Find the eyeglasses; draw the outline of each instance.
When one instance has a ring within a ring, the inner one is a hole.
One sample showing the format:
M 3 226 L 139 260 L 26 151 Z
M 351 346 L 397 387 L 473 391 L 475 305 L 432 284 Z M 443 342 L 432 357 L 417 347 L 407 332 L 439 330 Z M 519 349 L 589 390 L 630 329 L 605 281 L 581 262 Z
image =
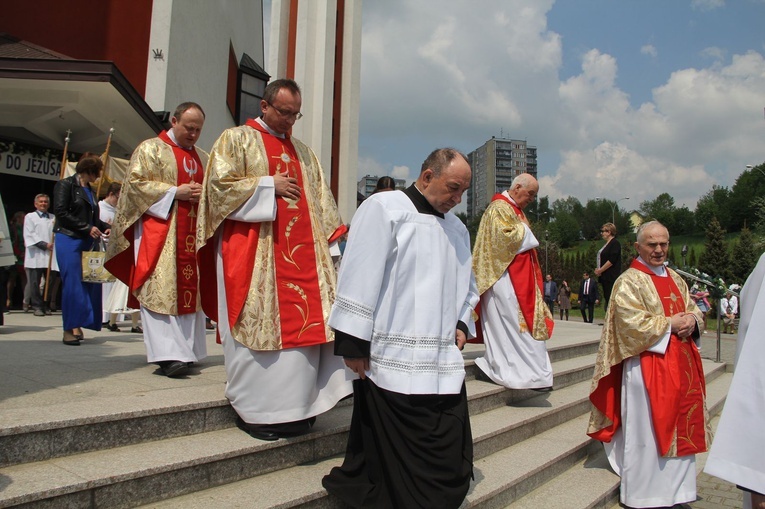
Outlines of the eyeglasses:
M 295 118 L 295 120 L 301 119 L 304 115 L 300 112 L 290 112 L 276 107 L 272 104 L 268 102 L 265 102 L 270 106 L 280 115 L 286 118 Z

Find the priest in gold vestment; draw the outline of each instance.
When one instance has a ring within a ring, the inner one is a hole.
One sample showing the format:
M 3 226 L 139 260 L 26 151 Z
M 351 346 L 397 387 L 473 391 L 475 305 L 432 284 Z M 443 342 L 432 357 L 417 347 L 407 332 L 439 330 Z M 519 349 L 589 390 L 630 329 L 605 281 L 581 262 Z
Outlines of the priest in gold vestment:
M 326 322 L 335 294 L 336 276 L 329 245 L 339 252 L 337 241 L 346 231 L 314 151 L 288 133 L 300 115 L 301 97 L 299 86 L 292 80 L 276 80 L 266 87 L 261 105 L 262 117 L 223 132 L 212 149 L 206 173 L 201 207 L 198 243 L 201 265 L 213 270 L 202 269 L 202 285 L 211 290 L 203 295 L 204 311 L 217 321 L 219 337 L 223 345 L 227 379 L 226 395 L 238 414 L 237 425 L 256 439 L 271 440 L 309 432 L 317 415 L 332 408 L 338 401 L 352 392 L 351 375 L 340 358 L 333 355 L 333 334 Z
M 712 437 L 706 406 L 704 373 L 697 345 L 702 315 L 690 295 L 686 284 L 679 275 L 664 265 L 669 245 L 668 230 L 655 220 L 644 224 L 638 231 L 635 247 L 639 255 L 615 283 L 602 334 L 590 395 L 592 407 L 588 435 L 604 443 L 609 462 L 621 479 L 620 500 L 627 507 L 662 507 L 691 502 L 696 499 L 695 454 L 706 451 Z
M 473 252 L 473 266 L 481 299 L 479 311 L 479 329 L 486 347 L 485 355 L 476 359 L 475 363 L 490 380 L 508 388 L 519 389 L 551 390 L 553 382 L 553 373 L 545 342 L 552 334 L 554 323 L 549 307 L 544 303 L 542 276 L 536 250 L 539 244 L 530 227 L 523 211 L 536 196 L 539 186 L 535 178 L 527 173 L 516 176 L 508 190 L 495 196 L 482 217 Z
M 206 357 L 205 319 L 199 299 L 199 279 L 196 258 L 196 224 L 204 168 L 207 162 L 207 153 L 195 147 L 204 123 L 204 112 L 197 103 L 185 102 L 178 106 L 171 120 L 172 128 L 140 144 L 133 153 L 123 184 L 112 227 L 112 235 L 108 245 L 106 268 L 130 288 L 129 307 L 136 308 L 140 305 L 148 362 L 159 364 L 161 373 L 170 377 L 178 377 L 187 373 L 190 365 Z

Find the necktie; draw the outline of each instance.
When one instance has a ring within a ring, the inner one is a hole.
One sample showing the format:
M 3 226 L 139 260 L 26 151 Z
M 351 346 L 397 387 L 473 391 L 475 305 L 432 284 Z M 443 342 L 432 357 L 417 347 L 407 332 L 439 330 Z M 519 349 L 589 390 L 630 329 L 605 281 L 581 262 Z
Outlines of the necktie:
M 589 280 L 587 280 L 585 281 L 584 290 L 584 294 L 587 295 L 588 295 Z

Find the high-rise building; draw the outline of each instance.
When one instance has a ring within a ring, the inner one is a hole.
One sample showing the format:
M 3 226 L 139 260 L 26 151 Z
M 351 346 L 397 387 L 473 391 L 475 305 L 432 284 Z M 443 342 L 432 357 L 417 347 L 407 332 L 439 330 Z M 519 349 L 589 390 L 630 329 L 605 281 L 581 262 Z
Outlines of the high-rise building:
M 467 193 L 467 217 L 472 217 L 484 210 L 495 194 L 509 188 L 513 179 L 521 173 L 529 173 L 536 178 L 537 174 L 537 148 L 529 145 L 526 140 L 516 140 L 493 137 L 483 145 L 468 154 L 468 159 L 472 169 L 472 175 L 471 186 Z

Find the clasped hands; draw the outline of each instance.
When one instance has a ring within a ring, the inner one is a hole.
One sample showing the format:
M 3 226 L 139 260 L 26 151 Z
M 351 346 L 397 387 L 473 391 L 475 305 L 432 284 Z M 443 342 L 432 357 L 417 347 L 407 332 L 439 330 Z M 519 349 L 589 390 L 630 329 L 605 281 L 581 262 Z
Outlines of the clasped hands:
M 676 334 L 681 338 L 686 338 L 691 336 L 695 329 L 697 324 L 696 320 L 693 314 L 685 312 L 680 312 L 670 317 L 671 332 Z
M 182 201 L 188 201 L 192 203 L 198 203 L 202 193 L 202 186 L 200 183 L 192 181 L 193 182 L 182 184 L 176 188 L 175 199 Z

